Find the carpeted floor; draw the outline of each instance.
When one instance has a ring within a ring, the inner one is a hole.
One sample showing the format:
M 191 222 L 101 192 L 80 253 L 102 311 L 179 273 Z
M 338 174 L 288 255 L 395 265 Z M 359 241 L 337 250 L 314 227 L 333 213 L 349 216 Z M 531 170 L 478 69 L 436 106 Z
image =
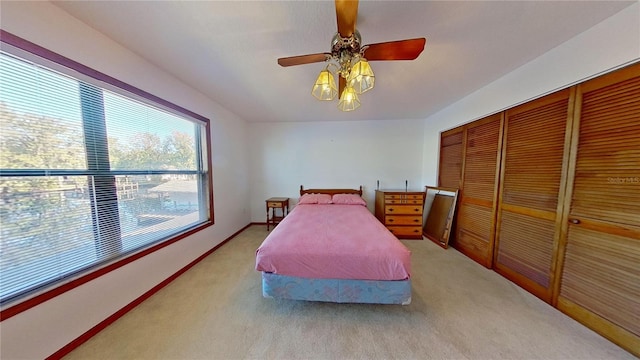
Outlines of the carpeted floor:
M 260 274 L 254 270 L 255 251 L 267 234 L 265 226 L 253 225 L 156 294 L 68 355 L 66 359 L 636 359 L 632 355 L 526 292 L 491 270 L 487 270 L 453 249 L 445 250 L 427 240 L 402 240 L 412 252 L 412 302 L 409 306 L 388 305 L 337 304 L 262 299 Z

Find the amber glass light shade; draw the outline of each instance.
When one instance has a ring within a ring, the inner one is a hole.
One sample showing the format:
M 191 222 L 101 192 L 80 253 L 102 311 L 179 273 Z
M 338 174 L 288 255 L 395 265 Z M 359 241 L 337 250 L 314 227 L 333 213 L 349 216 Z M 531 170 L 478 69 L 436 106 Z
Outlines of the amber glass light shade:
M 358 98 L 357 94 L 354 88 L 350 86 L 346 86 L 341 95 L 339 100 L 338 107 L 341 111 L 346 111 L 344 112 L 352 111 L 356 109 L 360 106 L 360 102 Z
M 321 71 L 313 87 L 312 91 L 312 95 L 319 100 L 324 101 L 331 101 L 337 96 L 338 92 L 335 82 L 333 74 L 327 69 Z
M 350 72 L 347 82 L 350 86 L 354 88 L 357 94 L 361 94 L 373 88 L 375 81 L 375 77 L 373 72 L 367 60 L 362 58 L 354 64 Z

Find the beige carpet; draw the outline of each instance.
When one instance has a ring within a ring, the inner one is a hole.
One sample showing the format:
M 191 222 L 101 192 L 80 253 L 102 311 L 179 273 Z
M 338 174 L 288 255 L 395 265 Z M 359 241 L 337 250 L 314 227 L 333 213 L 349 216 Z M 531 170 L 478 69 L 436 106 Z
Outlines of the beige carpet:
M 318 303 L 295 301 L 280 301 L 262 298 L 260 276 L 254 269 L 255 250 L 267 234 L 265 226 L 255 226 L 249 228 L 149 299 L 68 355 L 67 359 L 636 359 L 632 355 L 551 307 L 492 271 L 485 269 L 453 249 L 444 250 L 427 240 L 403 240 L 412 252 L 413 301 L 409 306 Z

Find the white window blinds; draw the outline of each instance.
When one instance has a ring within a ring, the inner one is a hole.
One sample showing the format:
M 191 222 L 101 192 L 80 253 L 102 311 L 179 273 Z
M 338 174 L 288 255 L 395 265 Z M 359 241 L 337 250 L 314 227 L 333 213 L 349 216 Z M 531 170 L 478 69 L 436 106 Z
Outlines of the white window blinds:
M 163 241 L 210 221 L 210 178 L 205 137 L 207 121 L 166 109 L 164 105 L 141 100 L 141 96 L 110 86 L 106 89 L 102 81 L 70 76 L 74 71 L 60 72 L 2 50 L 0 58 L 0 302 L 6 303 Z

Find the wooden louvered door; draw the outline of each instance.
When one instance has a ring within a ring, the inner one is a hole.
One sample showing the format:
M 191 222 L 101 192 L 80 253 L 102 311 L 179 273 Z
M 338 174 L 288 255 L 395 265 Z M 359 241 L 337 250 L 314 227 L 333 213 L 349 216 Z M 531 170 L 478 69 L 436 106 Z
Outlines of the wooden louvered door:
M 502 114 L 496 114 L 467 126 L 466 131 L 464 154 L 464 166 L 462 172 L 463 181 L 457 215 L 456 232 L 456 238 L 453 246 L 461 252 L 488 268 L 492 266 L 493 247 L 495 228 L 496 201 L 498 180 L 502 122 Z
M 464 135 L 464 128 L 459 128 L 450 130 L 441 134 L 440 153 L 438 180 L 438 186 L 441 187 L 460 189 L 462 177 L 463 157 L 464 145 L 463 147 Z
M 566 166 L 568 162 L 570 134 L 566 129 L 571 123 L 570 90 L 566 89 L 506 111 L 503 138 L 500 190 L 494 259 L 495 270 L 547 302 L 551 302 L 555 261 L 554 254 L 559 241 L 562 212 L 562 203 L 558 198 L 563 194 L 566 183 Z
M 640 357 L 640 63 L 618 71 L 578 85 L 576 110 L 578 122 L 574 128 L 569 182 L 563 220 L 562 259 L 562 277 L 557 285 L 559 293 L 557 307 Z
M 465 129 L 462 127 L 443 132 L 441 135 L 439 168 L 438 177 L 438 186 L 446 188 L 460 189 L 462 181 L 462 174 L 464 155 L 464 143 Z M 451 226 L 448 245 L 455 247 L 457 221 L 453 219 Z

